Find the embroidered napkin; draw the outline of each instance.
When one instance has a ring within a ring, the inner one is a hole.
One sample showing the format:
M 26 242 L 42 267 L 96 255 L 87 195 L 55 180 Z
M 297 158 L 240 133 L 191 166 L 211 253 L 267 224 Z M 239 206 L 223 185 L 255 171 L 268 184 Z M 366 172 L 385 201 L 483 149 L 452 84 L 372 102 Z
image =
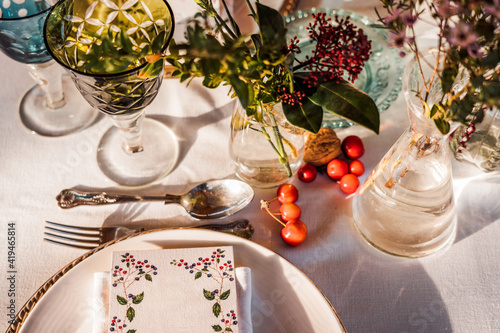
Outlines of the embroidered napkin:
M 232 247 L 218 247 L 214 248 L 200 248 L 118 252 L 114 252 L 111 274 L 95 273 L 94 306 L 94 333 L 109 332 L 127 333 L 182 332 L 252 332 L 251 317 L 251 273 L 249 268 L 235 268 Z

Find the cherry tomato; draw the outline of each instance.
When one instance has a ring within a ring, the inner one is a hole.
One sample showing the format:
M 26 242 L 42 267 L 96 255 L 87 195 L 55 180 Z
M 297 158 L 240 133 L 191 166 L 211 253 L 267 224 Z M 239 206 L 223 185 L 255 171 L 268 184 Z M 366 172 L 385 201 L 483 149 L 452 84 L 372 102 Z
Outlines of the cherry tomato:
M 345 174 L 341 179 L 339 183 L 342 191 L 347 194 L 351 194 L 355 192 L 359 186 L 360 182 L 357 176 L 353 174 Z
M 327 168 L 327 173 L 332 179 L 337 180 L 341 179 L 344 175 L 348 173 L 348 165 L 346 161 L 338 159 L 333 159 L 328 163 Z
M 360 176 L 364 174 L 365 170 L 364 166 L 362 162 L 358 160 L 354 160 L 349 163 L 349 172 L 359 177 Z
M 281 204 L 280 211 L 281 215 L 281 219 L 286 222 L 292 220 L 297 220 L 300 218 L 301 214 L 301 210 L 299 206 L 294 203 L 286 203 L 282 205 Z
M 277 192 L 278 200 L 279 200 L 281 204 L 289 203 L 289 202 L 293 203 L 293 202 L 297 201 L 299 195 L 297 189 L 294 185 L 290 184 L 283 184 L 278 188 Z
M 361 139 L 357 136 L 351 135 L 353 136 L 347 136 L 342 142 L 341 148 L 344 153 L 344 155 L 350 159 L 359 159 L 364 153 L 364 146 Z
M 315 180 L 317 175 L 317 171 L 315 167 L 311 164 L 307 163 L 305 164 L 299 168 L 298 173 L 298 177 L 302 182 L 309 183 Z
M 307 228 L 303 222 L 299 220 L 291 220 L 286 223 L 286 226 L 281 229 L 281 236 L 284 241 L 288 244 L 292 246 L 296 246 L 302 243 L 305 239 L 307 235 Z

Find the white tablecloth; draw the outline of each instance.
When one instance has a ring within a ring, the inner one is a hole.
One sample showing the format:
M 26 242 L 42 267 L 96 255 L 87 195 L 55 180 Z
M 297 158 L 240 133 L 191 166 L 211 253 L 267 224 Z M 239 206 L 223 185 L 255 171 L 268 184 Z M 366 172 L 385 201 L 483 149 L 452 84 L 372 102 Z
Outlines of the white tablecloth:
M 397 258 L 380 253 L 366 244 L 354 228 L 351 210 L 351 200 L 342 193 L 336 184 L 322 175 L 311 185 L 293 181 L 300 191 L 299 203 L 303 210 L 302 220 L 307 224 L 309 231 L 308 239 L 299 247 L 291 248 L 280 239 L 280 225 L 259 210 L 259 200 L 273 198 L 276 190 L 256 190 L 255 201 L 233 218 L 250 218 L 256 229 L 253 240 L 285 257 L 310 277 L 332 303 L 349 332 L 500 332 L 500 246 L 497 239 L 500 234 L 500 174 L 484 174 L 472 166 L 454 161 L 453 165 L 458 209 L 458 234 L 454 244 L 445 252 L 425 258 L 412 260 Z M 9 222 L 16 225 L 16 262 L 15 303 L 18 310 L 38 287 L 68 262 L 83 254 L 83 250 L 64 248 L 42 241 L 44 220 L 88 226 L 122 225 L 149 228 L 201 224 L 189 218 L 180 206 L 144 203 L 78 208 L 64 211 L 58 208 L 55 198 L 61 189 L 77 186 L 90 189 L 124 190 L 106 179 L 100 171 L 95 160 L 97 142 L 110 124 L 105 117 L 86 130 L 60 138 L 46 138 L 31 133 L 19 122 L 18 105 L 22 96 L 33 84 L 24 66 L 0 54 L 0 186 L 0 332 L 7 328 L 10 284 L 8 277 L 7 230 Z M 207 90 L 196 80 L 187 88 L 176 80 L 165 80 L 157 98 L 147 110 L 148 114 L 170 126 L 179 139 L 181 155 L 175 170 L 164 179 L 140 191 L 144 194 L 182 193 L 194 185 L 209 179 L 230 177 L 234 172 L 227 148 L 230 118 L 233 102 L 226 95 L 225 89 Z M 365 177 L 399 136 L 408 124 L 404 99 L 401 95 L 381 117 L 381 132 L 378 136 L 358 127 L 338 131 L 340 138 L 352 133 L 364 138 L 366 153 L 362 158 L 367 170 Z M 373 2 L 347 1 L 343 6 L 375 17 Z M 304 7 L 339 4 L 333 1 L 304 1 L 299 6 Z

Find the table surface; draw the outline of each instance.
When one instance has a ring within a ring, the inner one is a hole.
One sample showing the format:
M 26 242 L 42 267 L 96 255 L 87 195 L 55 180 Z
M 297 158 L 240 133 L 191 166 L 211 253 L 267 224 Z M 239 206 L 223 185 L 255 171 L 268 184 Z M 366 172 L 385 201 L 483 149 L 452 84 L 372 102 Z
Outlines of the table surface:
M 299 203 L 303 210 L 302 220 L 307 224 L 309 232 L 307 240 L 297 248 L 288 247 L 280 238 L 280 225 L 259 210 L 259 200 L 274 198 L 276 189 L 257 189 L 253 203 L 232 218 L 246 218 L 252 221 L 256 230 L 252 240 L 280 254 L 308 275 L 331 302 L 349 332 L 500 332 L 500 247 L 497 242 L 500 231 L 500 178 L 498 173 L 485 174 L 470 165 L 453 161 L 455 194 L 458 210 L 458 230 L 455 242 L 447 251 L 419 259 L 401 259 L 381 253 L 365 243 L 354 227 L 351 206 L 352 199 L 343 194 L 336 184 L 323 175 L 310 185 L 293 180 L 300 193 Z M 0 94 L 2 119 L 0 123 L 0 293 L 0 332 L 7 328 L 8 289 L 7 224 L 16 224 L 16 264 L 15 303 L 18 310 L 51 275 L 86 251 L 53 245 L 42 241 L 44 220 L 87 226 L 106 226 L 119 225 L 148 228 L 202 224 L 189 218 L 180 206 L 155 203 L 140 203 L 60 210 L 54 198 L 63 188 L 78 187 L 83 189 L 129 191 L 114 184 L 102 175 L 95 160 L 97 142 L 111 124 L 103 117 L 87 129 L 67 136 L 56 138 L 41 137 L 28 131 L 21 123 L 17 109 L 22 96 L 33 84 L 24 66 L 0 54 Z M 230 100 L 225 89 L 207 90 L 196 80 L 188 88 L 176 80 L 164 80 L 158 97 L 147 110 L 148 114 L 168 125 L 177 136 L 180 148 L 180 158 L 173 172 L 160 181 L 138 191 L 143 194 L 181 193 L 204 180 L 235 177 L 228 151 L 229 125 L 234 101 Z M 366 152 L 362 159 L 367 169 L 364 179 L 409 124 L 404 100 L 402 94 L 381 117 L 381 133 L 377 136 L 360 127 L 338 130 L 339 137 L 355 134 L 364 139 Z M 346 1 L 341 6 L 375 18 L 373 1 Z M 301 1 L 300 7 L 337 6 L 339 1 Z

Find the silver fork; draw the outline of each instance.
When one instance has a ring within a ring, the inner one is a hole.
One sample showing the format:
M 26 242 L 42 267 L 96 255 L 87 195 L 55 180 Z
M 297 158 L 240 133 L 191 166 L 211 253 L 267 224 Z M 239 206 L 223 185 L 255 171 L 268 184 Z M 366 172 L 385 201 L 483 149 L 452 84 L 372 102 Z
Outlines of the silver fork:
M 42 238 L 48 242 L 76 248 L 89 250 L 115 239 L 140 232 L 145 230 L 144 228 L 138 229 L 131 229 L 123 226 L 113 227 L 85 227 L 68 225 L 47 221 L 46 222 L 44 235 L 47 237 Z M 252 237 L 254 230 L 253 226 L 247 219 L 241 219 L 232 222 L 220 224 L 208 224 L 191 227 L 177 227 L 172 229 L 179 229 L 198 228 L 224 232 L 232 234 L 248 239 Z

